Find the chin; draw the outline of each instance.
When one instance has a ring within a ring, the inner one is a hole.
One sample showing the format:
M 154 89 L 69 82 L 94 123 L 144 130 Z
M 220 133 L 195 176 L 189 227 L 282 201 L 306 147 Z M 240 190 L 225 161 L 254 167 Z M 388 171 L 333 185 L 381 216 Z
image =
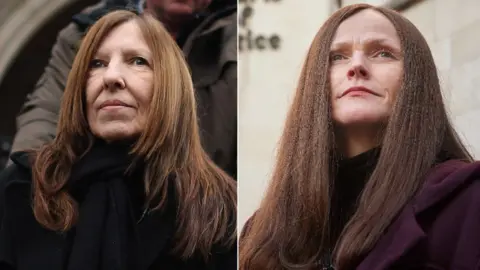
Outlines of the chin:
M 94 131 L 93 134 L 99 138 L 100 138 L 108 142 L 115 142 L 128 141 L 138 136 L 139 132 L 135 132 L 132 130 L 127 129 L 123 128 L 116 128 L 112 129 L 106 128 L 105 129 Z
M 363 125 L 367 126 L 376 125 L 382 124 L 388 121 L 389 114 L 384 113 L 362 112 L 355 112 L 357 113 L 341 114 L 334 116 L 334 122 L 340 126 L 361 126 Z
M 342 108 L 338 108 L 333 111 L 333 115 L 334 121 L 340 125 L 371 124 L 380 123 L 384 122 L 389 119 L 390 114 L 390 110 L 382 106 L 376 106 L 373 104 L 360 104 L 349 104 L 349 106 Z

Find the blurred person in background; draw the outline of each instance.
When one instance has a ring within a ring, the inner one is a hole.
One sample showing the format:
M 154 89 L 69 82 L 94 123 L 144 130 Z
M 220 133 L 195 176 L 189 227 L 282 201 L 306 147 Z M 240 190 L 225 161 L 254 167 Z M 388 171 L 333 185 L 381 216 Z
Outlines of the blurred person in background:
M 9 161 L 9 157 L 11 146 L 11 144 L 12 138 L 8 136 L 0 136 L 0 168 L 4 168 Z
M 198 114 L 201 131 L 202 144 L 215 163 L 233 177 L 236 178 L 237 164 L 237 16 L 237 0 L 157 0 L 135 1 L 109 0 L 88 9 L 74 17 L 72 22 L 58 34 L 57 41 L 52 50 L 52 54 L 44 73 L 22 107 L 17 119 L 17 132 L 14 139 L 11 152 L 36 148 L 54 139 L 60 104 L 67 77 L 80 42 L 86 30 L 102 16 L 111 10 L 126 8 L 150 13 L 160 20 L 182 49 L 191 71 L 198 105 Z
M 80 46 L 69 74 L 60 108 L 57 137 L 37 150 L 14 152 L 12 156 L 13 164 L 3 171 L 0 180 L 0 270 L 28 270 L 32 269 L 49 270 L 74 269 L 111 270 L 190 270 L 237 269 L 236 222 L 236 182 L 215 164 L 201 146 L 193 85 L 183 54 L 169 33 L 154 17 L 126 11 L 114 11 L 101 18 L 90 28 Z
M 321 27 L 312 43 L 303 67 L 293 102 L 287 118 L 275 168 L 269 187 L 259 208 L 244 226 L 239 246 L 239 270 L 284 269 L 385 270 L 390 269 L 479 269 L 480 261 L 480 162 L 475 162 L 460 140 L 450 122 L 443 99 L 436 67 L 428 44 L 417 28 L 401 14 L 389 9 L 362 4 L 345 7 L 335 12 Z

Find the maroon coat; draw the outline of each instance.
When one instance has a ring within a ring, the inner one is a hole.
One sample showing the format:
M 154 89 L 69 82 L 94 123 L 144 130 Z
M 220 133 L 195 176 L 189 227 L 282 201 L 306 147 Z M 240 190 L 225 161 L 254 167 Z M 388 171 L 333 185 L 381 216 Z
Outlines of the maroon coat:
M 427 177 L 426 183 L 417 196 L 408 204 L 368 255 L 358 266 L 356 270 L 413 269 L 432 269 L 467 270 L 480 269 L 480 162 L 467 163 L 456 160 L 451 160 L 435 166 Z
M 428 175 L 425 184 L 414 199 L 407 204 L 385 233 L 379 240 L 372 250 L 358 266 L 355 270 L 389 270 L 393 269 L 412 270 L 416 269 L 449 270 L 480 270 L 480 162 L 468 163 L 457 160 L 450 160 L 435 166 Z M 244 237 L 252 221 L 248 220 L 244 227 L 241 238 Z

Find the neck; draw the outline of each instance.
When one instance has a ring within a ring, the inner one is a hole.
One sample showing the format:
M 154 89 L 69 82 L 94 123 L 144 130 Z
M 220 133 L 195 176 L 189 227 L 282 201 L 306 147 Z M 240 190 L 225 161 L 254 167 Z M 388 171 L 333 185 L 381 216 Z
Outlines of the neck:
M 380 145 L 381 143 L 381 132 L 378 128 L 374 129 L 362 127 L 357 128 L 337 128 L 336 133 L 336 143 L 339 150 L 342 155 L 347 158 L 353 157 L 358 155 Z

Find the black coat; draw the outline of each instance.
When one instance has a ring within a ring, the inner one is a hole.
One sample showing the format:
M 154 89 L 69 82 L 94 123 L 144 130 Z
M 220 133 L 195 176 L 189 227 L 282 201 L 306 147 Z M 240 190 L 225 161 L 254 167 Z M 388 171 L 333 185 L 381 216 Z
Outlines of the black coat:
M 59 270 L 64 269 L 64 252 L 67 245 L 67 238 L 64 234 L 45 229 L 35 219 L 31 206 L 31 170 L 27 155 L 24 153 L 11 155 L 14 163 L 4 171 L 0 177 L 0 270 L 28 270 L 32 269 L 39 270 Z M 174 216 L 168 216 L 160 214 L 152 214 L 147 216 L 136 226 L 141 241 L 140 250 L 142 266 L 140 270 L 168 269 L 183 270 L 195 269 L 222 270 L 237 269 L 237 252 L 236 245 L 230 250 L 222 250 L 212 255 L 212 259 L 207 265 L 203 260 L 192 258 L 185 261 L 168 254 L 171 249 L 171 236 L 173 236 L 175 227 Z

